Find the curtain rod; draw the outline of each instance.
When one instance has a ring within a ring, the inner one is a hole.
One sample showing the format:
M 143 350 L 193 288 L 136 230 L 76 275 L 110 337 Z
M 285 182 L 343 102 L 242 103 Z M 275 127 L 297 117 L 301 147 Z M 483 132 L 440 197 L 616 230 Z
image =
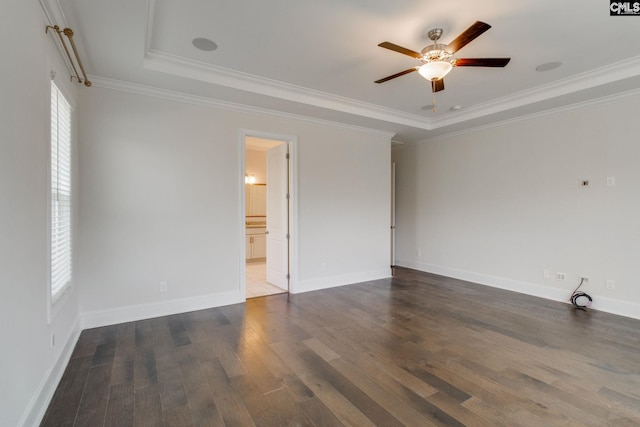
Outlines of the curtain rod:
M 88 79 L 85 71 L 77 51 L 77 49 L 73 39 L 74 32 L 69 28 L 66 28 L 62 31 L 57 24 L 54 26 L 47 26 L 45 31 L 47 34 L 49 29 L 53 29 L 57 34 L 64 50 L 67 56 L 72 68 L 75 75 L 71 76 L 72 80 L 74 77 L 80 83 L 82 83 L 89 88 L 92 84 Z M 63 33 L 68 39 L 72 48 L 76 61 L 82 73 L 83 78 L 81 78 L 77 70 L 74 62 L 72 57 L 62 36 Z

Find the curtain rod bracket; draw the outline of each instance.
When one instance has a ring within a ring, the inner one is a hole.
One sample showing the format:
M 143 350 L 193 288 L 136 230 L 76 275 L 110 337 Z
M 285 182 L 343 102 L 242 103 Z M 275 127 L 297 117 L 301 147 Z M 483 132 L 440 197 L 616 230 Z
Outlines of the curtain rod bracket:
M 73 36 L 74 34 L 72 29 L 68 28 L 61 30 L 58 25 L 51 26 L 49 24 L 46 28 L 45 32 L 48 33 L 49 29 L 53 29 L 56 33 L 67 57 L 73 71 L 72 80 L 75 78 L 79 83 L 83 83 L 86 87 L 90 87 L 92 84 L 88 79 L 85 70 L 81 61 L 75 44 L 73 40 Z M 64 40 L 61 34 L 64 34 L 68 39 L 74 54 L 75 63 Z M 80 69 L 83 77 L 81 79 L 76 67 L 76 63 Z

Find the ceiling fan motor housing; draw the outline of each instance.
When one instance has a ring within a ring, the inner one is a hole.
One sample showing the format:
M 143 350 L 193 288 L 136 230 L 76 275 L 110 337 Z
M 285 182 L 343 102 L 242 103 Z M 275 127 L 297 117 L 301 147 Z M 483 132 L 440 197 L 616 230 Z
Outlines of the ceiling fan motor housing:
M 443 29 L 441 28 L 436 28 L 429 30 L 427 33 L 428 38 L 436 43 L 438 39 L 439 40 L 443 33 Z

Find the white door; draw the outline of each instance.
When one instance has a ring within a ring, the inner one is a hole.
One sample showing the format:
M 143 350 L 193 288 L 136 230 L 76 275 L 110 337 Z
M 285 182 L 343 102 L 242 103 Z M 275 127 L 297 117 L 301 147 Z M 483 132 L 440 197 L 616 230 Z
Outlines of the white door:
M 289 249 L 287 236 L 288 232 L 288 162 L 287 158 L 288 146 L 285 142 L 268 150 L 266 154 L 267 164 L 267 213 L 266 217 L 267 231 L 267 282 L 288 291 Z

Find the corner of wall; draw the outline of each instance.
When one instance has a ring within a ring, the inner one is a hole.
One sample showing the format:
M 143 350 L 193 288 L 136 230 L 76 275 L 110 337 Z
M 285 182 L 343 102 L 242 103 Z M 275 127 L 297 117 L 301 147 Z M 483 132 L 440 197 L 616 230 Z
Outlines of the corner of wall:
M 57 387 L 70 360 L 81 332 L 80 323 L 80 316 L 77 316 L 70 333 L 59 356 L 43 378 L 32 398 L 29 402 L 18 426 L 32 426 L 39 425 L 42 421 L 49 404 L 53 397 Z

